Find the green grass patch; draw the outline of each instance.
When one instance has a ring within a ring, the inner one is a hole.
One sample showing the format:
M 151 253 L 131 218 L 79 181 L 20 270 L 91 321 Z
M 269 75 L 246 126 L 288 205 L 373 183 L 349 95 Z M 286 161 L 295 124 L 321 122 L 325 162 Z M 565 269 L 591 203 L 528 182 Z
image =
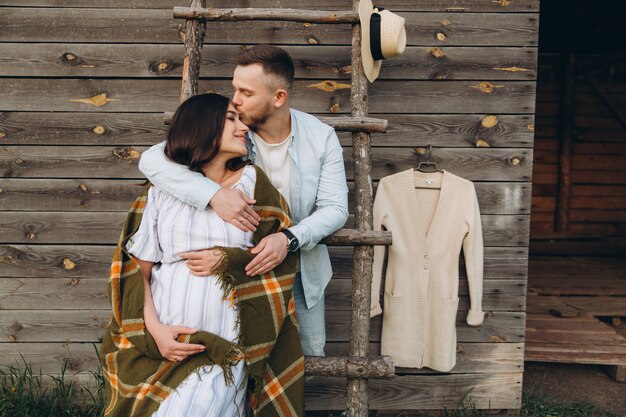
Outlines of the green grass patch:
M 104 408 L 104 380 L 100 369 L 91 374 L 94 383 L 88 384 L 95 388 L 78 387 L 75 379 L 66 377 L 67 363 L 63 367 L 57 377 L 34 372 L 30 364 L 22 358 L 23 366 L 10 366 L 0 369 L 0 417 L 102 417 Z M 540 385 L 538 389 L 532 389 L 524 398 L 520 417 L 620 417 L 619 415 L 598 409 L 595 405 L 583 403 L 560 404 L 544 394 Z M 398 413 L 395 417 L 495 417 L 494 411 L 478 410 L 471 399 L 464 398 L 456 409 L 432 412 L 407 411 Z M 342 414 L 335 412 L 310 412 L 309 416 L 328 416 L 335 417 Z
M 63 366 L 59 375 L 52 376 L 34 372 L 30 364 L 22 358 L 25 366 L 19 367 L 12 365 L 0 370 L 0 417 L 102 417 L 104 408 L 104 387 L 101 372 L 96 372 L 92 374 L 96 383 L 94 390 L 84 387 L 77 388 L 75 380 L 66 377 L 67 363 Z

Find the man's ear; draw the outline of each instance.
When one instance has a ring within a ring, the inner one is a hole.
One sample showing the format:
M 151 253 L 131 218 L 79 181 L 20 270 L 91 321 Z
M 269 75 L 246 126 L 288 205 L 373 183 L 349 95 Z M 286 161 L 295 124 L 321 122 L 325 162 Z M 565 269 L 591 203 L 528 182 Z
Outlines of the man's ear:
M 275 108 L 279 108 L 283 106 L 286 102 L 287 100 L 288 94 L 287 90 L 280 88 L 275 92 L 274 97 L 275 95 L 274 106 Z

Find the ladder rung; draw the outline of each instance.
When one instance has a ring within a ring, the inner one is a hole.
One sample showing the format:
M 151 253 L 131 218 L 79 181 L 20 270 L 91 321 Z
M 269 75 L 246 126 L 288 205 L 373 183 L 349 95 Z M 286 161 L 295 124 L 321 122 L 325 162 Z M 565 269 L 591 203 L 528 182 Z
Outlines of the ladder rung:
M 321 121 L 331 126 L 338 131 L 360 132 L 377 133 L 385 133 L 387 130 L 388 122 L 386 119 L 382 119 L 367 117 L 359 117 L 341 116 L 337 117 L 331 116 L 323 116 L 318 117 Z M 169 125 L 173 116 L 174 112 L 164 112 L 164 124 Z
M 173 7 L 173 14 L 174 18 L 193 20 L 214 21 L 234 21 L 257 20 L 290 21 L 308 23 L 332 24 L 343 23 L 359 23 L 359 15 L 354 11 L 326 11 L 280 8 L 234 8 L 230 9 L 187 7 Z
M 358 378 L 393 378 L 395 375 L 395 369 L 392 358 L 388 356 L 354 357 L 355 356 L 305 356 L 305 371 L 306 375 L 327 376 Z
M 341 116 L 337 117 L 329 116 L 320 116 L 319 119 L 339 131 L 361 132 L 376 133 L 385 133 L 387 130 L 388 122 L 386 119 L 382 119 L 367 117 L 361 117 Z
M 321 243 L 334 246 L 347 246 L 370 245 L 383 245 L 387 246 L 392 244 L 392 234 L 388 231 L 363 231 L 352 229 L 340 229 L 326 238 L 322 239 Z

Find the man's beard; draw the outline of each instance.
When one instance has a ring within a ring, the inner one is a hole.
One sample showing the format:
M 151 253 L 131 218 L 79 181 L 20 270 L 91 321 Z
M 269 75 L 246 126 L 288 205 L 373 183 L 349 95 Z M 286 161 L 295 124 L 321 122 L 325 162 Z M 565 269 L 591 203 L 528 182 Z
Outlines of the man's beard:
M 262 110 L 262 111 L 254 115 L 249 115 L 243 114 L 242 120 L 250 129 L 254 131 L 267 122 L 268 119 L 271 115 L 271 104 L 266 102 L 266 106 Z

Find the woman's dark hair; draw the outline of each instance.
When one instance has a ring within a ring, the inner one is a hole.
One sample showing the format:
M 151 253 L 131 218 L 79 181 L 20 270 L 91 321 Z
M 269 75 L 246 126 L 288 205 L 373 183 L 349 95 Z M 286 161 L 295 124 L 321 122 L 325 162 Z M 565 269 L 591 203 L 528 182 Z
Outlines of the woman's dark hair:
M 226 97 L 219 94 L 211 93 L 192 96 L 180 105 L 173 116 L 167 135 L 167 141 L 165 149 L 166 156 L 171 160 L 180 164 L 188 166 L 190 170 L 202 173 L 203 166 L 214 158 L 218 152 L 227 114 L 228 107 L 230 100 Z M 236 170 L 247 164 L 243 158 L 233 158 L 227 164 L 227 169 Z

